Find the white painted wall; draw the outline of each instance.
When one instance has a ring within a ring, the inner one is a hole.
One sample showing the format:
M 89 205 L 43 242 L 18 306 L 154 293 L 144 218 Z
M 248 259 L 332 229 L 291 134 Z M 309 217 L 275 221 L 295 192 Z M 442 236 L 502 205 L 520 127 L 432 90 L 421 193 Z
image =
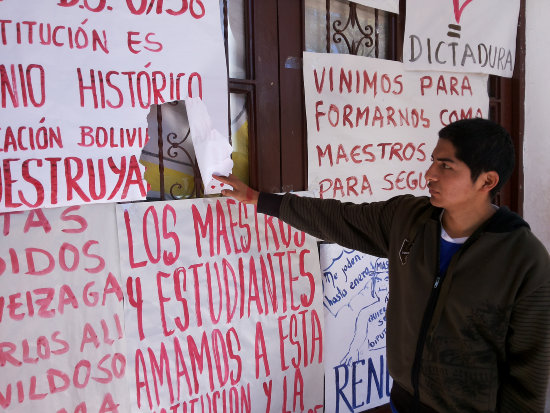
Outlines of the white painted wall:
M 550 251 L 550 75 L 550 26 L 547 21 L 550 16 L 550 0 L 527 0 L 526 5 L 526 17 L 525 110 L 524 149 L 524 217 L 531 226 L 534 233 Z
M 548 76 L 550 65 L 550 26 L 546 23 L 550 14 L 550 0 L 527 0 L 526 5 L 526 34 L 525 113 L 524 146 L 524 217 L 530 224 L 533 231 L 550 251 L 550 99 L 550 83 Z M 550 412 L 550 389 L 549 387 L 545 412 Z

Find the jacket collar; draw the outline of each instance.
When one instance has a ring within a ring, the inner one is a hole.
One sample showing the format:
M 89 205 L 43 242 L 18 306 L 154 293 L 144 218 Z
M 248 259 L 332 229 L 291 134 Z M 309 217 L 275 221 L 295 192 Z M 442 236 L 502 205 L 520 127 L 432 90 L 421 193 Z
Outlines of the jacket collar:
M 511 232 L 522 227 L 530 228 L 529 224 L 514 212 L 510 211 L 507 207 L 503 206 L 498 209 L 493 215 L 478 228 L 475 232 L 483 232 L 502 233 Z M 435 221 L 439 221 L 439 218 L 443 210 L 442 208 L 432 206 L 432 212 L 429 218 Z
M 487 222 L 485 229 L 486 232 L 493 232 L 497 233 L 510 232 L 523 227 L 530 229 L 530 225 L 517 214 L 511 211 L 506 207 L 500 207 L 497 211 Z

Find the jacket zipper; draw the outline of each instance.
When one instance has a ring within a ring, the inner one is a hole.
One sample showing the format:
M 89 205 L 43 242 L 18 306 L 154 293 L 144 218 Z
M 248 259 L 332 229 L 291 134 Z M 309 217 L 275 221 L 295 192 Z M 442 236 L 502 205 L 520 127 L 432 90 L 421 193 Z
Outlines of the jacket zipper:
M 422 355 L 427 336 L 428 329 L 434 312 L 441 287 L 442 276 L 436 276 L 428 302 L 421 325 L 419 336 L 417 343 L 413 365 L 411 378 L 414 391 L 414 396 L 416 405 L 415 408 L 415 412 L 419 401 L 419 379 Z
M 420 404 L 419 385 L 419 377 L 420 373 L 422 356 L 427 336 L 428 331 L 434 312 L 441 288 L 443 276 L 439 275 L 439 256 L 440 252 L 439 248 L 440 242 L 439 238 L 441 232 L 440 225 L 437 232 L 438 234 L 437 250 L 436 275 L 424 314 L 421 325 L 416 348 L 411 374 L 411 380 L 414 392 L 414 397 L 415 403 L 413 407 L 413 412 L 417 412 Z
M 441 224 L 439 224 L 438 229 L 437 251 L 436 274 L 433 286 L 422 321 L 416 348 L 411 374 L 411 381 L 413 386 L 415 403 L 412 410 L 413 413 L 417 413 L 420 406 L 419 383 L 419 378 L 421 367 L 421 360 L 429 329 L 440 293 L 442 283 L 452 264 L 452 260 L 444 275 L 439 275 L 439 264 Z M 478 228 L 468 239 L 456 254 L 462 254 L 472 243 L 478 239 L 490 220 L 487 220 L 485 224 Z

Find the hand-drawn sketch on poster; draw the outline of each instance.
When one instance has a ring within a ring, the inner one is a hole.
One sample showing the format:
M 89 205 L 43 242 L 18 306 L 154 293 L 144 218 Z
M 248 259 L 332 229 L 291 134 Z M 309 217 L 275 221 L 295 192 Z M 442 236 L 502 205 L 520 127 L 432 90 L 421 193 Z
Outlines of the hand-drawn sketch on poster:
M 425 0 L 420 3 L 412 1 L 407 3 L 403 57 L 403 61 L 407 70 L 424 70 L 479 73 L 492 74 L 512 78 L 514 68 L 517 30 L 520 5 L 520 0 Z
M 397 14 L 399 13 L 399 0 L 356 0 L 353 2 L 360 4 L 370 7 L 387 11 Z
M 117 205 L 122 272 L 126 282 L 126 318 L 125 329 L 128 345 L 128 368 L 132 373 L 130 395 L 133 411 L 159 411 L 160 407 L 180 412 L 209 406 L 207 411 L 237 411 L 241 412 L 323 411 L 323 326 L 321 282 L 316 241 L 274 218 L 258 214 L 254 208 L 227 198 L 204 199 Z
M 325 360 L 325 410 L 333 412 L 361 412 L 389 402 L 392 381 L 387 368 L 385 348 L 386 324 L 385 314 L 389 291 L 388 272 L 388 260 L 372 256 L 344 248 L 336 244 L 320 244 L 320 259 L 324 290 L 326 355 Z
M 444 126 L 461 118 L 488 117 L 487 75 L 404 71 L 403 63 L 349 55 L 337 55 L 305 52 L 304 57 L 304 80 L 308 137 L 308 190 L 318 192 L 321 198 L 334 198 L 356 202 L 384 200 L 402 194 L 427 195 L 425 173 L 429 165 L 431 154 L 438 138 L 437 132 Z
M 218 0 L 205 0 L 198 2 L 126 1 L 109 3 L 105 1 L 94 2 L 79 0 L 31 3 L 11 0 L 0 2 L 1 26 L 0 51 L 3 57 L 0 68 L 2 119 L 0 123 L 0 157 L 3 172 L 2 177 L 0 211 L 11 211 L 78 204 L 115 202 L 145 199 L 146 185 L 138 158 L 149 137 L 146 118 L 151 106 L 192 97 L 202 97 L 211 115 L 214 128 L 224 136 L 228 136 L 227 114 L 227 76 Z
M 123 291 L 119 278 L 119 265 L 115 209 L 114 203 L 27 211 L 0 214 L 3 236 L 0 246 L 0 410 L 12 412 L 69 412 L 130 411 L 128 384 L 126 380 L 127 365 L 124 335 Z

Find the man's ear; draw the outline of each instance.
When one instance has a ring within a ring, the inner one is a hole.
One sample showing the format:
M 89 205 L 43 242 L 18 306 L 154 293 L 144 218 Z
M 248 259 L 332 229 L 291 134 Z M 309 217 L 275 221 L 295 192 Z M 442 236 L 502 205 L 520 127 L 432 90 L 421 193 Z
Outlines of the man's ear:
M 499 181 L 499 176 L 497 172 L 495 171 L 490 171 L 486 172 L 483 172 L 480 177 L 482 181 L 482 189 L 485 191 L 489 192 L 498 185 Z

